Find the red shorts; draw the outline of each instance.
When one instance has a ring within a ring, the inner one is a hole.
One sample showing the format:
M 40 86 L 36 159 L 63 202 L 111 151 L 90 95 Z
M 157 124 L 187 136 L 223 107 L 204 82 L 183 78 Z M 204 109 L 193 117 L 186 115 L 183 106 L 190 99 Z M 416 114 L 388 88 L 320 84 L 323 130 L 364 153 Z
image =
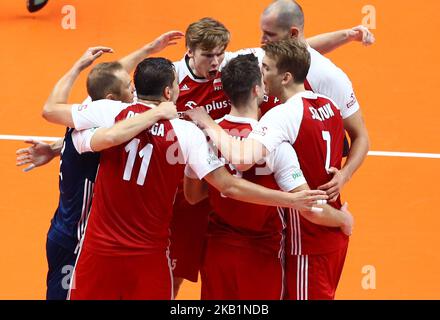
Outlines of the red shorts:
M 107 256 L 97 255 L 85 250 L 81 252 L 74 271 L 72 281 L 72 287 L 69 294 L 71 300 L 169 300 L 173 298 L 172 281 L 172 274 L 168 257 L 166 253 L 158 253 L 135 256 Z
M 283 295 L 283 266 L 281 261 L 276 253 L 261 252 L 257 247 L 245 246 L 241 247 L 228 244 L 223 242 L 219 239 L 213 238 L 208 238 L 206 242 L 206 248 L 205 255 L 201 271 L 202 285 L 201 300 L 280 300 Z
M 343 268 L 347 251 L 347 247 L 331 253 L 316 255 L 287 255 L 286 260 L 286 284 L 287 288 L 286 295 L 286 299 L 291 300 L 334 300 L 335 294 Z
M 205 237 L 206 236 L 211 208 L 208 198 L 196 205 L 190 205 L 184 198 L 183 193 L 179 192 L 176 197 L 170 229 L 171 233 L 170 239 L 171 239 L 170 253 L 172 261 L 174 276 L 186 279 L 193 282 L 197 282 L 199 272 L 203 257 Z

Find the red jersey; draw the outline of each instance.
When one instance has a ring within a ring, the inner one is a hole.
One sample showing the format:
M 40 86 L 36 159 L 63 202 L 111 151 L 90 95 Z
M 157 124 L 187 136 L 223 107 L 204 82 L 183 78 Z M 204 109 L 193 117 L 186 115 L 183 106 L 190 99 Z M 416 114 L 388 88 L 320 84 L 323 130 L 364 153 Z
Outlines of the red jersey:
M 231 199 L 224 196 L 214 188 L 210 187 L 209 192 L 213 212 L 210 217 L 209 232 L 210 237 L 219 237 L 226 242 L 238 246 L 250 246 L 271 253 L 280 255 L 283 249 L 281 245 L 284 241 L 283 232 L 285 225 L 283 211 L 275 207 L 251 204 Z M 231 174 L 249 181 L 272 189 L 290 191 L 301 185 L 307 183 L 299 169 L 299 165 L 293 148 L 286 143 L 268 157 L 266 163 L 260 164 L 245 172 L 239 172 L 231 165 L 227 164 L 226 167 Z M 247 138 L 253 127 L 259 123 L 255 120 L 227 115 L 219 121 L 219 125 L 231 135 L 240 139 Z
M 258 129 L 251 133 L 251 137 L 261 142 L 270 152 L 280 143 L 284 141 L 291 143 L 297 153 L 301 169 L 311 189 L 315 189 L 331 180 L 331 176 L 327 171 L 330 167 L 341 168 L 344 133 L 341 112 L 331 100 L 321 95 L 307 91 L 298 94 L 289 99 L 285 104 L 277 106 L 271 110 L 260 120 Z M 288 231 L 289 239 L 287 252 L 297 255 L 328 253 L 341 248 L 347 244 L 348 239 L 339 228 L 331 228 L 317 225 L 305 220 L 296 210 L 291 210 Z M 330 203 L 338 210 L 341 206 L 340 198 L 334 203 Z
M 177 72 L 180 91 L 179 97 L 176 104 L 178 112 L 183 112 L 192 109 L 196 107 L 203 106 L 213 119 L 218 119 L 229 113 L 231 105 L 230 100 L 224 92 L 221 80 L 221 73 L 219 72 L 216 78 L 212 80 L 208 80 L 204 78 L 199 78 L 193 74 L 189 66 L 187 55 L 180 61 L 175 63 L 176 71 Z
M 178 184 L 182 178 L 184 168 L 183 164 L 188 163 L 200 178 L 222 165 L 213 157 L 203 133 L 192 123 L 181 120 L 159 121 L 149 129 L 144 131 L 127 143 L 102 151 L 92 207 L 84 239 L 84 248 L 93 253 L 105 255 L 134 255 L 147 254 L 165 250 L 169 245 L 169 226 L 172 215 L 172 208 Z M 125 108 L 114 118 L 114 122 L 128 118 L 149 110 L 149 106 L 139 103 Z M 88 146 L 94 130 L 82 134 L 86 142 L 81 142 L 77 134 L 77 145 Z M 85 119 L 90 118 L 81 114 L 87 111 L 99 114 L 92 105 L 77 113 Z M 109 123 L 104 119 L 111 116 L 104 109 L 101 114 L 102 123 Z M 80 151 L 90 151 L 86 148 Z

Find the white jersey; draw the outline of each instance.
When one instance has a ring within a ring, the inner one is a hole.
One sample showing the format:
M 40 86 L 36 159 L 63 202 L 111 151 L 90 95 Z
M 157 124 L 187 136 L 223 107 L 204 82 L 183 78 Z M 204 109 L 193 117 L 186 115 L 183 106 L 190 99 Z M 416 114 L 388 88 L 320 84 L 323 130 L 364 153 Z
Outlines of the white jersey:
M 307 183 L 301 170 L 297 155 L 293 147 L 287 142 L 281 143 L 271 152 L 264 158 L 265 167 L 259 166 L 255 167 L 255 175 L 269 175 L 273 174 L 276 182 L 281 190 L 289 192 Z M 232 135 L 245 139 L 250 132 L 258 127 L 259 123 L 254 119 L 229 115 L 224 116 L 226 117 L 215 121 L 218 123 L 227 131 Z
M 357 100 L 350 80 L 347 75 L 330 60 L 309 46 L 308 50 L 311 56 L 311 63 L 305 84 L 306 89 L 325 96 L 333 100 L 338 108 L 340 109 L 343 119 L 348 118 L 358 111 L 360 107 Z M 239 54 L 248 54 L 252 53 L 256 55 L 260 63 L 261 63 L 265 53 L 263 49 L 259 48 L 255 48 L 253 49 L 246 49 L 231 53 L 226 54 L 224 63 L 226 63 Z
M 189 164 L 200 180 L 209 173 L 222 166 L 222 162 L 217 158 L 210 148 L 202 131 L 196 127 L 193 123 L 177 119 L 169 120 L 178 143 L 178 148 L 170 149 L 170 157 L 169 161 L 174 161 L 174 164 L 181 162 Z M 116 119 L 121 112 L 127 108 L 140 108 L 142 112 L 155 107 L 141 103 L 127 104 L 121 102 L 105 100 L 101 100 L 87 105 L 75 106 L 72 111 L 75 127 L 80 128 L 91 128 L 80 131 L 74 131 L 72 138 L 76 149 L 80 153 L 93 151 L 90 144 L 97 127 L 110 127 L 115 124 Z M 164 123 L 157 123 L 147 130 L 155 136 L 161 136 L 166 140 L 170 134 L 164 135 L 166 129 Z M 182 152 L 181 157 L 174 156 L 172 152 L 179 150 Z

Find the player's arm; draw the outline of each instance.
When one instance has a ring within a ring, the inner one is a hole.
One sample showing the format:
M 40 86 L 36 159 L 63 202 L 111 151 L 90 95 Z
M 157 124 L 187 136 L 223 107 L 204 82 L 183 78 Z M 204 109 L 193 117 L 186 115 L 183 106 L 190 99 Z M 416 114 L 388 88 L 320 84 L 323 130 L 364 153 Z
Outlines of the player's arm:
M 276 206 L 294 208 L 298 210 L 308 210 L 315 211 L 317 210 L 316 205 L 326 200 L 328 198 L 323 193 L 316 190 L 305 190 L 294 193 L 288 193 L 267 188 L 233 176 L 223 167 L 223 166 L 205 175 L 205 180 L 225 196 L 232 199 L 261 205 Z
M 172 119 L 177 117 L 177 113 L 176 106 L 171 102 L 164 102 L 157 107 L 118 122 L 109 127 L 103 127 L 87 129 L 79 131 L 75 130 L 72 135 L 73 142 L 75 147 L 79 153 L 90 152 L 98 152 L 119 145 L 132 139 L 145 130 L 152 126 L 160 120 L 167 119 Z
M 31 147 L 18 149 L 16 152 L 17 157 L 16 160 L 16 165 L 20 166 L 28 164 L 30 165 L 22 170 L 26 173 L 36 167 L 42 166 L 48 163 L 55 157 L 60 155 L 64 141 L 63 137 L 52 144 L 48 144 L 41 141 L 37 141 L 32 139 L 24 141 L 27 143 L 32 144 Z
M 199 180 L 196 175 L 188 164 L 185 168 L 184 185 L 184 195 L 186 200 L 192 205 L 196 204 L 207 198 L 209 194 L 208 189 L 209 191 L 208 184 L 203 180 Z
M 70 127 L 74 127 L 71 111 L 72 105 L 67 103 L 73 85 L 81 72 L 92 64 L 97 59 L 105 53 L 113 52 L 112 48 L 104 47 L 94 47 L 88 49 L 86 52 L 73 66 L 57 83 L 52 91 L 45 104 L 43 110 L 42 115 L 47 121 Z
M 318 188 L 321 190 L 326 190 L 331 202 L 336 200 L 342 188 L 351 178 L 356 171 L 360 168 L 368 153 L 370 145 L 368 133 L 360 109 L 357 112 L 344 120 L 344 127 L 350 137 L 351 143 L 350 150 L 345 163 L 342 169 L 330 168 L 329 172 L 333 174 L 332 180 Z
M 263 205 L 291 207 L 300 210 L 312 210 L 312 206 L 320 201 L 326 200 L 327 197 L 324 192 L 316 190 L 310 191 L 303 191 L 293 194 L 274 190 L 263 187 L 242 179 L 232 176 L 226 169 L 223 162 L 218 159 L 218 158 L 210 148 L 203 133 L 192 124 L 184 121 L 180 126 L 175 125 L 174 129 L 180 142 L 179 146 L 186 164 L 188 164 L 195 173 L 199 179 L 204 179 L 210 184 L 227 197 L 246 202 Z
M 302 217 L 315 224 L 330 227 L 339 227 L 347 235 L 351 235 L 353 227 L 354 222 L 352 214 L 348 210 L 348 205 L 344 204 L 340 211 L 327 204 L 323 205 L 317 205 L 315 206 L 322 209 L 322 211 L 299 210 Z M 292 193 L 301 192 L 305 190 L 310 190 L 309 186 L 305 184 L 291 191 Z
M 92 151 L 97 152 L 116 146 L 128 141 L 152 126 L 160 120 L 170 120 L 178 117 L 176 106 L 171 102 L 164 102 L 157 107 L 142 113 L 121 121 L 119 121 L 109 128 L 99 128 L 94 134 L 91 139 L 90 144 Z
M 313 37 L 306 39 L 310 46 L 322 54 L 328 53 L 346 44 L 354 41 L 359 42 L 366 46 L 372 45 L 375 41 L 374 34 L 366 27 L 360 25 L 350 29 L 346 29 L 328 33 L 320 34 Z
M 310 190 L 306 180 L 301 169 L 297 155 L 293 147 L 288 142 L 283 142 L 272 152 L 266 157 L 266 164 L 270 172 L 273 172 L 276 181 L 280 189 L 286 191 L 294 193 L 299 191 Z M 321 205 L 320 208 L 324 210 L 320 212 L 313 212 L 306 210 L 300 211 L 300 214 L 306 219 L 315 224 L 331 227 L 339 227 L 348 234 L 351 234 L 353 223 L 353 219 L 348 210 L 345 211 L 337 210 L 328 205 Z
M 249 139 L 241 140 L 235 139 L 220 127 L 209 115 L 203 107 L 199 107 L 186 111 L 187 116 L 197 124 L 210 138 L 212 142 L 218 149 L 226 160 L 233 165 L 240 171 L 245 171 L 249 169 L 267 155 L 267 149 L 260 142 L 253 139 Z
M 179 31 L 171 31 L 161 35 L 153 41 L 145 45 L 141 48 L 122 58 L 119 61 L 124 68 L 130 74 L 140 62 L 147 57 L 151 55 L 159 52 L 169 46 L 174 45 L 178 42 L 175 41 L 180 39 L 185 35 Z

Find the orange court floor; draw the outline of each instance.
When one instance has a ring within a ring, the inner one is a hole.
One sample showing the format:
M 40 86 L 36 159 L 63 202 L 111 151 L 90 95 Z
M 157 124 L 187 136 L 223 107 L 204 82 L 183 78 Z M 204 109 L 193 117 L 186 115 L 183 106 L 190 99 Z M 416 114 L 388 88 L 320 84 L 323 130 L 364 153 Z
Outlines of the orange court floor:
M 347 201 L 357 221 L 336 299 L 440 299 L 440 214 L 439 206 L 440 190 L 440 107 L 435 98 L 440 89 L 437 77 L 440 73 L 438 35 L 440 2 L 434 0 L 416 1 L 342 0 L 337 1 L 301 0 L 305 12 L 307 36 L 362 24 L 367 9 L 376 13 L 376 45 L 366 48 L 355 42 L 328 54 L 330 58 L 351 77 L 371 137 L 371 151 L 429 153 L 432 157 L 412 155 L 408 157 L 373 153 L 343 190 L 343 199 Z M 184 30 L 189 23 L 205 16 L 211 16 L 225 23 L 233 35 L 229 50 L 259 46 L 259 16 L 270 0 L 223 1 L 199 0 L 182 1 L 50 0 L 46 8 L 35 14 L 27 13 L 24 0 L 2 0 L 0 6 L 0 102 L 0 136 L 7 135 L 58 137 L 64 135 L 64 128 L 47 123 L 41 116 L 43 104 L 57 80 L 89 46 L 104 45 L 114 48 L 115 53 L 102 60 L 119 58 L 169 30 Z M 15 150 L 25 145 L 20 141 L 0 137 L 0 169 L 2 182 L 0 189 L 0 299 L 44 299 L 46 270 L 45 247 L 46 233 L 58 200 L 58 160 L 25 174 L 15 166 Z M 179 299 L 199 299 L 200 284 L 184 282 Z M 162 54 L 172 60 L 180 60 L 185 51 L 182 40 L 178 45 L 165 50 Z M 70 99 L 73 103 L 85 98 L 85 77 L 81 76 Z M 64 29 L 66 23 L 75 24 L 75 29 Z M 67 21 L 67 15 L 73 19 L 73 12 L 77 21 Z

